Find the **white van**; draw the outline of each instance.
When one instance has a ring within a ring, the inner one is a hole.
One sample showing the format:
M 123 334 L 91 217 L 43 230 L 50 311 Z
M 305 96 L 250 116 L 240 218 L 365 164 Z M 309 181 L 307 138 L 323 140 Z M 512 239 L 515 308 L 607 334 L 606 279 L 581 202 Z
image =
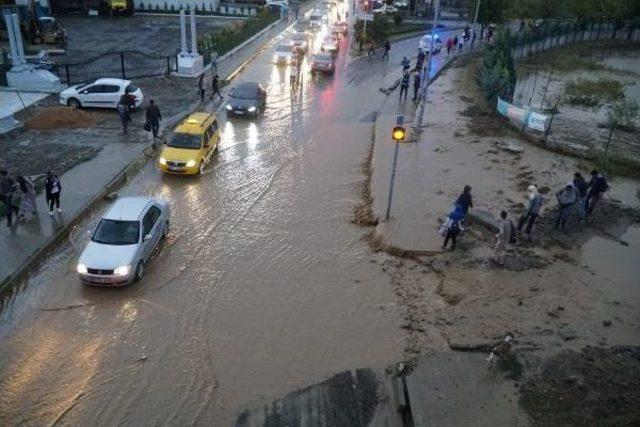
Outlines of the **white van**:
M 431 35 L 427 34 L 420 39 L 419 43 L 419 47 L 423 52 L 427 52 L 431 44 Z M 443 47 L 443 42 L 437 34 L 434 40 L 432 54 L 436 54 L 440 52 Z
M 287 0 L 266 0 L 266 6 L 275 6 L 284 7 L 288 9 L 289 7 L 289 1 Z

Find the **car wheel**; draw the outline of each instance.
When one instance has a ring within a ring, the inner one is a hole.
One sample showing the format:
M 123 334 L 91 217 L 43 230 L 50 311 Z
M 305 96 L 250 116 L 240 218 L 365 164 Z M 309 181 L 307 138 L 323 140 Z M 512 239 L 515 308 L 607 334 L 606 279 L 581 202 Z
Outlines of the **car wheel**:
M 167 220 L 163 229 L 162 235 L 162 239 L 165 239 L 167 236 L 169 232 L 169 221 Z
M 140 261 L 137 266 L 135 272 L 134 282 L 138 282 L 142 280 L 144 276 L 144 265 L 143 261 Z
M 81 104 L 80 104 L 79 100 L 78 100 L 74 98 L 70 98 L 67 102 L 67 105 L 72 108 L 77 109 L 81 108 Z
M 200 175 L 204 174 L 205 169 L 205 165 L 203 161 L 201 161 L 198 170 L 198 175 Z

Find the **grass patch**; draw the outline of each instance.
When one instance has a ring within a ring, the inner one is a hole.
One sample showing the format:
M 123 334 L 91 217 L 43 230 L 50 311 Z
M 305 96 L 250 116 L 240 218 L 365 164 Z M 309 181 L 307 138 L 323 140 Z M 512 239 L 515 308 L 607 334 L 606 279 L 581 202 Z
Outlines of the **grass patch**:
M 623 84 L 616 80 L 604 79 L 595 80 L 579 79 L 566 84 L 565 91 L 565 100 L 568 104 L 592 107 L 599 105 L 603 102 L 614 102 L 624 99 Z
M 561 73 L 579 70 L 594 71 L 600 71 L 608 69 L 608 67 L 592 59 L 582 57 L 577 54 L 563 52 L 558 50 L 554 50 L 549 52 L 531 56 L 522 63 L 529 67 L 534 67 L 540 64 L 548 64 L 553 67 L 553 71 Z

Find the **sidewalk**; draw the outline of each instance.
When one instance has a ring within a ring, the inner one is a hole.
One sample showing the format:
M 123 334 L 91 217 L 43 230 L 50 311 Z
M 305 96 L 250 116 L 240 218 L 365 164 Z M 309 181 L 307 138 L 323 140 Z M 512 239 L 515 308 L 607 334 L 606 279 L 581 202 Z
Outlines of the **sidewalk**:
M 61 201 L 63 212 L 50 219 L 43 192 L 37 195 L 39 216 L 9 229 L 4 219 L 0 225 L 0 251 L 3 255 L 0 261 L 0 293 L 32 270 L 39 259 L 56 245 L 91 208 L 95 201 L 119 187 L 126 179 L 128 172 L 137 170 L 151 153 L 152 139 L 151 135 L 143 131 L 144 112 L 136 112 L 133 117 L 128 136 L 122 136 L 118 119 L 113 113 L 95 128 L 70 130 L 65 129 L 36 135 L 42 140 L 42 150 L 47 151 L 47 139 L 67 139 L 71 144 L 79 142 L 90 146 L 95 140 L 102 140 L 94 144 L 99 151 L 95 157 L 74 167 L 63 174 L 61 180 L 63 187 Z M 145 94 L 149 99 L 155 98 L 163 114 L 161 133 L 171 129 L 188 113 L 197 109 L 215 111 L 221 102 L 217 99 L 202 105 L 197 98 L 195 79 L 166 78 L 144 79 Z M 288 26 L 289 22 L 281 22 L 237 52 L 218 64 L 218 74 L 225 80 L 277 35 Z M 182 98 L 176 97 L 176 93 L 186 94 Z M 75 141 L 81 137 L 84 141 Z M 9 164 L 11 159 L 5 159 Z
M 422 135 L 415 142 L 400 143 L 390 219 L 385 221 L 392 161 L 395 146 L 391 139 L 391 130 L 395 124 L 397 115 L 404 115 L 408 141 L 413 141 L 413 122 L 417 104 L 411 101 L 413 94 L 413 85 L 409 89 L 410 94 L 407 101 L 398 102 L 399 88 L 392 92 L 380 113 L 376 123 L 371 185 L 374 202 L 372 208 L 374 217 L 380 219 L 375 232 L 385 245 L 410 251 L 439 252 L 442 241 L 437 232 L 439 215 L 448 213 L 448 208 L 452 203 L 451 196 L 440 191 L 433 191 L 433 187 L 426 184 L 435 178 L 431 175 L 434 166 L 430 161 L 437 142 L 455 138 L 451 121 L 458 120 L 458 112 L 451 109 L 450 100 L 455 89 L 454 85 L 443 90 L 438 81 L 446 77 L 438 77 L 440 73 L 458 57 L 469 53 L 468 46 L 463 54 L 452 53 L 448 56 L 445 49 L 433 58 L 431 74 L 432 83 L 429 88 L 423 121 Z M 439 133 L 440 128 L 434 121 L 436 116 L 443 119 L 442 128 L 448 132 Z M 433 217 L 426 218 L 426 210 L 435 212 Z M 413 45 L 407 48 L 407 56 L 412 53 Z M 446 40 L 450 35 L 445 33 L 441 36 Z M 449 186 L 445 185 L 440 187 L 446 190 Z M 438 178 L 444 179 L 443 175 L 439 173 Z M 466 171 L 460 170 L 460 174 L 464 175 Z M 475 52 L 480 47 L 476 43 Z M 451 179 L 448 173 L 446 179 Z

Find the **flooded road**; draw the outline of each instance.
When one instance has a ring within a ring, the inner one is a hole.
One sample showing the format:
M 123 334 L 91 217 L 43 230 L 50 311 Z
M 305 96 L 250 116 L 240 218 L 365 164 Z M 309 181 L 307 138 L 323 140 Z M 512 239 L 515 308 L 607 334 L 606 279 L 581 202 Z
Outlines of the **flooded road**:
M 371 118 L 381 101 L 377 89 L 389 76 L 374 67 L 388 67 L 383 63 L 345 68 L 346 43 L 344 39 L 334 77 L 313 77 L 305 71 L 301 90 L 291 91 L 288 68 L 271 65 L 273 45 L 267 46 L 236 81 L 261 81 L 267 90 L 267 111 L 257 120 L 232 119 L 224 123 L 221 147 L 205 174 L 199 178 L 161 176 L 152 161 L 120 192 L 120 196 L 144 194 L 167 199 L 172 209 L 171 234 L 149 265 L 143 282 L 119 289 L 90 288 L 82 285 L 75 275 L 76 260 L 105 205 L 76 229 L 72 236 L 5 306 L 0 318 L 0 425 L 230 425 L 241 411 L 356 366 L 383 367 L 401 357 L 404 338 L 388 277 L 379 272 L 383 255 L 372 254 L 362 239 L 363 231 L 350 223 L 362 176 L 361 165 L 370 148 Z

